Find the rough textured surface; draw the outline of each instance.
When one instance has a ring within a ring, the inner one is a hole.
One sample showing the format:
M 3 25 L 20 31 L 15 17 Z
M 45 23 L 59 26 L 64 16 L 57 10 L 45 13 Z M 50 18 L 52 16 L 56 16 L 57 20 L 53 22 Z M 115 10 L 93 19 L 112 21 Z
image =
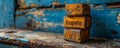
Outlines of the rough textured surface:
M 25 30 L 20 30 L 16 29 L 18 30 L 10 29 L 0 29 L 0 35 L 1 33 L 0 37 L 2 38 L 6 38 L 8 40 L 13 39 L 15 39 L 7 42 L 12 42 L 10 44 L 13 42 L 11 41 L 16 42 L 13 40 L 16 40 L 22 43 L 26 43 L 30 41 L 30 42 L 34 42 L 36 39 L 37 43 L 42 44 L 40 43 L 44 43 L 41 45 L 48 45 L 55 46 L 53 45 L 57 46 L 60 46 L 64 48 L 68 48 L 66 47 L 71 48 L 119 48 L 120 47 L 119 43 L 120 45 L 120 41 L 116 40 L 112 40 L 102 39 L 96 38 L 92 38 L 89 40 L 81 44 L 72 42 L 65 41 L 62 35 L 61 34 L 57 34 L 46 32 L 36 32 Z
M 71 41 L 79 43 L 83 43 L 85 41 L 89 39 L 89 31 L 90 30 L 86 29 L 81 30 L 83 29 L 64 29 L 64 36 L 65 40 Z
M 23 15 L 19 16 L 16 17 L 16 27 L 19 28 L 29 28 L 36 29 L 41 31 L 54 32 L 59 33 L 63 33 L 63 28 L 64 30 L 63 25 L 63 18 L 65 15 L 65 11 L 62 7 L 61 9 L 51 9 L 37 10 L 34 11 L 34 10 Z M 30 12 L 38 12 L 35 14 Z M 24 25 L 29 25 L 29 24 L 32 26 L 28 26 L 28 27 Z M 17 15 L 19 12 L 21 11 L 17 11 Z M 26 9 L 25 11 L 27 11 Z
M 87 4 L 67 4 L 66 3 L 65 8 L 67 15 L 72 16 L 78 15 L 83 16 L 81 15 L 90 16 L 90 6 Z
M 48 7 L 52 5 L 54 5 L 54 3 L 57 3 L 59 5 L 70 4 L 77 3 L 81 3 L 94 4 L 103 4 L 111 2 L 120 2 L 120 0 L 48 0 L 50 1 L 46 0 L 17 0 L 19 4 L 17 5 L 20 5 L 21 8 L 32 7 Z
M 90 5 L 91 7 L 92 27 L 91 25 L 90 31 L 90 35 L 93 37 L 109 38 L 112 39 L 120 39 L 120 24 L 119 24 L 117 19 L 118 19 L 117 17 L 120 12 L 120 8 L 114 8 L 110 7 L 110 8 L 107 6 L 113 6 L 120 5 L 120 0 L 75 0 L 77 1 L 73 0 L 44 0 L 16 0 L 18 1 L 18 5 L 15 5 L 13 4 L 15 0 L 8 1 L 6 0 L 1 0 L 0 3 L 0 28 L 7 28 L 13 26 L 15 22 L 15 24 L 16 28 L 31 29 L 42 31 L 58 33 L 61 33 L 62 34 L 64 29 L 63 26 L 63 17 L 66 16 L 66 9 L 65 11 L 64 6 L 60 7 L 60 8 L 53 5 L 52 7 L 52 4 L 60 5 L 60 6 L 62 5 L 76 3 L 86 3 Z M 14 8 L 22 6 L 19 4 L 22 4 L 28 7 L 29 8 L 25 9 L 24 8 L 19 10 L 18 8 L 16 12 L 16 17 L 14 17 Z M 35 6 L 35 8 L 29 7 L 31 6 Z M 15 20 L 13 19 L 16 18 Z
M 119 37 L 120 33 L 120 24 L 117 23 L 117 17 L 120 11 L 120 9 L 118 8 L 97 8 L 91 7 L 91 13 L 92 21 L 92 25 L 90 29 L 90 33 L 92 34 L 89 34 L 93 37 L 109 38 L 114 39 L 119 39 L 120 35 Z M 32 28 L 36 29 L 35 28 L 41 31 L 53 32 L 58 33 L 63 33 L 64 28 L 63 27 L 63 19 L 65 15 L 66 17 L 66 13 L 64 8 L 60 9 L 46 9 L 42 10 L 43 12 L 41 13 L 44 13 L 39 16 L 37 16 L 32 13 L 33 14 L 29 13 L 30 14 L 26 13 L 25 15 L 19 16 L 16 18 L 16 27 L 19 28 L 23 28 L 27 27 L 24 25 L 27 23 L 28 25 L 30 24 L 28 23 L 33 24 L 34 27 L 31 27 Z M 38 25 L 37 28 L 34 26 Z M 33 12 L 39 11 L 37 10 Z M 31 26 L 28 26 L 29 27 Z
M 76 17 L 72 17 L 66 16 L 64 18 L 64 27 L 67 28 L 73 28 L 82 29 L 86 29 L 90 28 L 91 24 L 91 17 L 87 16 Z

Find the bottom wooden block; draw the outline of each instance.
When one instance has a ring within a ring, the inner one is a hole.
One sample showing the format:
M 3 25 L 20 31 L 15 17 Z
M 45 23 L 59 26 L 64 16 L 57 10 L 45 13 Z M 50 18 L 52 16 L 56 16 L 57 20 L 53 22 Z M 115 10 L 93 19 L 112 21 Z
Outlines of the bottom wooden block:
M 89 39 L 89 30 L 87 29 L 65 29 L 64 32 L 64 39 L 69 41 L 78 42 L 76 43 L 81 43 Z

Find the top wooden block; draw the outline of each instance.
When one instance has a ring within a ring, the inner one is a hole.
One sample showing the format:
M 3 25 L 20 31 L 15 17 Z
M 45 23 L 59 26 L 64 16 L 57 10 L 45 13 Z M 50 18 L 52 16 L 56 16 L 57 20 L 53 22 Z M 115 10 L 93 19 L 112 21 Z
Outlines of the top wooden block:
M 67 15 L 71 16 L 82 15 L 82 16 L 85 15 L 90 16 L 90 6 L 86 4 L 67 4 L 65 7 L 67 14 Z

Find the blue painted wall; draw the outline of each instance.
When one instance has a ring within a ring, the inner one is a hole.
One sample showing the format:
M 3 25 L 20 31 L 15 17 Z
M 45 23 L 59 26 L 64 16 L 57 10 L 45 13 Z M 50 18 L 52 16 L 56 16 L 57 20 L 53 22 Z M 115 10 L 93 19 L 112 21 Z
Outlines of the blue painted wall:
M 120 24 L 117 24 L 117 17 L 120 12 L 120 8 L 117 8 L 115 9 L 114 7 L 113 9 L 104 8 L 104 9 L 95 9 L 93 8 L 91 9 L 91 16 L 92 16 L 92 26 L 91 26 L 90 33 L 91 33 L 91 36 L 95 36 L 95 37 L 106 37 L 106 38 L 120 38 Z M 112 32 L 114 32 L 113 34 Z M 115 33 L 115 34 L 114 34 Z
M 7 0 L 0 0 L 0 28 L 6 28 L 11 27 L 14 23 L 14 15 L 13 17 L 14 13 L 14 0 L 9 1 Z
M 41 31 L 54 32 L 59 33 L 63 33 L 63 28 L 64 30 L 63 25 L 63 17 L 66 16 L 64 8 L 60 8 L 62 9 L 51 9 L 37 10 L 34 11 L 34 10 L 27 13 L 25 15 L 19 16 L 16 18 L 16 27 L 19 28 L 29 28 L 31 27 L 26 27 L 26 26 L 28 23 L 34 25 L 30 28 L 36 29 Z M 20 11 L 17 11 L 17 14 L 20 14 Z M 34 14 L 34 12 L 36 13 L 38 14 Z M 22 10 L 21 12 L 23 12 Z

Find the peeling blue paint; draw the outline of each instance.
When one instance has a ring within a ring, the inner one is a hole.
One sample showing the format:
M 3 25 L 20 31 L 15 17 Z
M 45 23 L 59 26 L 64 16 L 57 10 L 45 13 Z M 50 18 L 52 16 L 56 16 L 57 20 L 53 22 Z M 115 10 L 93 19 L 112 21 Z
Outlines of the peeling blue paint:
M 53 2 L 58 2 L 60 4 L 58 5 L 68 4 L 81 3 L 94 4 L 103 4 L 111 2 L 120 2 L 120 0 L 22 0 L 25 1 L 23 2 L 27 4 L 24 4 L 28 7 L 30 7 L 31 4 L 34 4 L 38 6 L 39 7 L 43 7 L 43 6 L 47 7 L 52 5 Z M 17 1 L 20 3 L 20 0 Z M 19 3 L 19 5 L 20 5 L 20 4 Z M 21 4 L 21 6 L 22 6 L 22 5 Z
M 111 9 L 113 8 L 100 8 L 102 9 L 91 8 L 91 13 L 92 21 L 92 25 L 90 29 L 90 34 L 92 37 L 96 37 L 109 38 L 120 38 L 119 34 L 120 36 L 120 25 L 118 24 L 117 23 L 117 16 L 120 12 L 120 9 L 118 8 L 114 9 L 116 8 Z M 37 17 L 31 14 L 27 14 L 24 16 L 29 16 L 36 21 L 41 23 L 41 28 L 37 30 L 43 31 L 47 31 L 57 33 L 63 33 L 64 27 L 63 29 L 62 23 L 63 25 L 63 20 L 64 16 L 66 16 L 65 12 L 66 14 L 66 12 L 64 8 L 62 9 L 45 9 L 44 12 L 44 16 L 41 16 Z M 45 26 L 44 22 L 48 23 L 52 23 L 57 24 L 57 23 L 62 24 L 55 27 L 51 26 L 46 28 L 44 28 L 44 24 Z M 112 31 L 119 32 L 117 34 L 113 34 L 111 33 Z M 44 20 L 45 17 L 46 20 Z M 19 19 L 18 21 L 20 21 Z
M 63 18 L 66 14 L 65 15 L 65 10 L 64 9 L 60 9 L 54 10 L 56 9 L 48 10 L 50 9 L 42 11 L 44 12 L 44 16 L 39 16 L 37 17 L 32 14 L 26 14 L 22 16 L 17 17 L 16 20 L 16 26 L 18 29 L 21 25 L 23 29 L 24 28 L 26 28 L 22 25 L 25 25 L 26 22 L 23 22 L 27 20 L 24 20 L 26 18 L 28 20 L 32 20 L 31 19 L 37 22 L 40 22 L 40 29 L 37 30 L 40 30 L 50 32 L 63 33 L 63 29 L 64 31 L 63 26 Z M 24 17 L 24 19 L 22 18 L 20 17 Z M 30 19 L 27 18 L 30 17 Z M 32 23 L 32 22 L 31 21 L 31 23 Z

